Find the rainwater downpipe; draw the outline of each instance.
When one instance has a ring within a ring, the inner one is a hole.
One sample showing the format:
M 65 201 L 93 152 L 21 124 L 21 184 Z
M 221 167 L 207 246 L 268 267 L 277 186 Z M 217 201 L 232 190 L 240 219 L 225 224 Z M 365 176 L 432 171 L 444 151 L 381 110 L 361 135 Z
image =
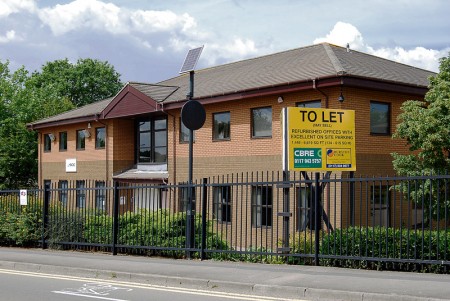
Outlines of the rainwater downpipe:
M 326 94 L 316 86 L 316 79 L 313 79 L 313 89 L 321 93 L 325 98 L 325 108 L 328 108 L 329 106 L 329 98 L 327 94 Z

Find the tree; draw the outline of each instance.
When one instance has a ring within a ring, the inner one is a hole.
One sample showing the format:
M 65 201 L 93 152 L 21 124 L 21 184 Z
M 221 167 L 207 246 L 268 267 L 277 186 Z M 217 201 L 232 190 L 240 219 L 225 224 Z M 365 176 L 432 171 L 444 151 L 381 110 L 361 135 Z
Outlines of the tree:
M 74 66 L 66 59 L 47 63 L 42 68 L 41 72 L 36 71 L 31 74 L 23 67 L 11 73 L 9 69 L 9 62 L 0 62 L 0 189 L 16 189 L 22 187 L 31 187 L 37 185 L 37 134 L 27 130 L 26 125 L 28 123 L 64 112 L 75 107 L 101 100 L 116 94 L 122 85 L 119 79 L 119 75 L 109 63 L 88 59 L 80 59 Z
M 66 59 L 46 63 L 42 68 L 42 72 L 34 72 L 30 80 L 31 84 L 38 88 L 50 87 L 55 90 L 60 97 L 66 97 L 77 107 L 81 106 L 113 96 L 118 92 L 123 85 L 120 80 L 120 74 L 108 63 L 93 59 L 88 58 L 86 59 L 79 59 L 76 64 L 72 64 Z
M 37 119 L 44 118 L 65 111 L 74 107 L 72 103 L 66 99 L 58 97 L 56 93 L 47 87 L 37 88 L 29 84 L 30 75 L 23 66 L 12 74 L 9 69 L 9 62 L 4 63 L 0 62 L 0 155 L 0 189 L 13 189 L 21 187 L 30 187 L 36 184 L 37 166 L 37 136 L 35 132 L 28 131 L 26 127 L 27 123 Z
M 424 101 L 411 100 L 404 103 L 401 108 L 402 112 L 399 116 L 400 122 L 393 137 L 406 139 L 411 153 L 406 155 L 392 153 L 394 169 L 401 175 L 412 176 L 444 174 L 450 170 L 450 56 L 441 59 L 439 74 L 430 78 L 430 85 Z M 435 220 L 439 209 L 442 214 L 450 204 L 436 202 L 437 194 L 442 188 L 442 182 L 429 180 L 410 190 L 410 195 L 413 200 L 425 200 L 424 213 L 425 217 L 432 216 Z

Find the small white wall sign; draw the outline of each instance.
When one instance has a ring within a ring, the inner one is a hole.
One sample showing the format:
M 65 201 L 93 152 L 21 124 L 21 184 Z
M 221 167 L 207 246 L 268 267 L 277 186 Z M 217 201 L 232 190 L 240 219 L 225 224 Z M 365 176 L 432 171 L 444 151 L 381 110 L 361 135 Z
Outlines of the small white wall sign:
M 27 205 L 27 190 L 20 190 L 20 205 L 25 206 Z
M 66 172 L 77 172 L 77 160 L 75 159 L 66 159 Z

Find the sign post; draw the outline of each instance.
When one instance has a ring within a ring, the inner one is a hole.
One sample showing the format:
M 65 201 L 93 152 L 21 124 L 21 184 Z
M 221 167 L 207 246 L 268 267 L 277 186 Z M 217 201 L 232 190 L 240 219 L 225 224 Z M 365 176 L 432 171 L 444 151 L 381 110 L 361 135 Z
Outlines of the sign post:
M 320 185 L 320 171 L 326 171 L 327 174 L 333 171 L 350 171 L 352 174 L 356 169 L 355 134 L 355 114 L 353 110 L 324 109 L 316 109 L 292 107 L 282 109 L 283 153 L 283 168 L 285 175 L 290 171 L 301 171 L 306 176 L 306 171 L 315 171 L 313 208 L 314 212 L 314 222 L 309 226 L 314 228 L 315 232 L 315 264 L 319 266 L 319 255 L 320 228 L 319 213 L 322 209 L 321 202 L 323 185 Z

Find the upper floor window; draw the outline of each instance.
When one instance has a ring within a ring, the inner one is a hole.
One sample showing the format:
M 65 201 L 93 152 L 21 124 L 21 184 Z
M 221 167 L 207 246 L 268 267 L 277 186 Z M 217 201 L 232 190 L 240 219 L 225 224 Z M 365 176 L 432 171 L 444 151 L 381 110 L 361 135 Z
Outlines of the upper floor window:
M 106 136 L 106 132 L 105 127 L 100 127 L 102 128 L 96 128 L 95 145 L 96 149 L 101 149 L 105 148 L 106 140 L 105 141 Z
M 67 132 L 59 132 L 59 151 L 66 151 L 67 149 Z
M 180 128 L 179 139 L 180 143 L 188 143 L 189 141 L 190 130 L 186 127 L 180 118 L 179 120 L 180 124 Z M 195 139 L 195 132 L 193 132 L 194 136 L 194 141 Z
M 213 140 L 229 140 L 230 138 L 230 112 L 223 112 L 221 113 L 214 113 L 213 116 Z
M 76 149 L 79 150 L 84 150 L 85 148 L 85 130 L 77 130 L 76 133 Z
M 321 101 L 319 100 L 313 100 L 315 101 L 310 101 L 300 102 L 296 103 L 297 108 L 298 107 L 311 108 L 321 108 Z
M 167 162 L 167 119 L 159 117 L 160 118 L 151 118 L 146 120 L 142 120 L 138 122 L 137 131 L 137 159 L 138 163 L 163 163 Z
M 386 103 L 371 101 L 370 104 L 370 133 L 373 134 L 390 135 L 390 104 Z
M 264 107 L 262 108 L 256 108 L 252 109 L 252 138 L 263 137 L 272 137 L 272 107 Z
M 44 152 L 50 152 L 51 150 L 51 143 L 52 143 L 50 134 L 44 134 Z

